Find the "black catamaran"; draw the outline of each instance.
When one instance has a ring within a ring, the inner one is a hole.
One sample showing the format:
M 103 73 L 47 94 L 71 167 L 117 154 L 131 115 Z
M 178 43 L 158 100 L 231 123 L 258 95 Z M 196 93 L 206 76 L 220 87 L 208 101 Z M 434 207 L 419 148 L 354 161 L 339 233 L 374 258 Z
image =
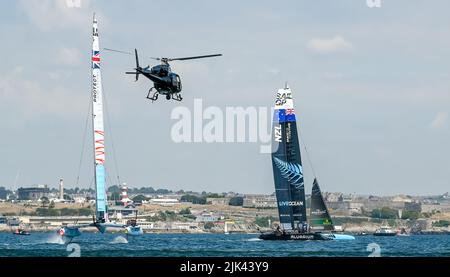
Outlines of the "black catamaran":
M 296 120 L 293 104 L 292 92 L 288 86 L 283 89 L 278 90 L 275 105 L 273 123 L 272 146 L 272 162 L 277 203 L 280 221 L 280 225 L 275 231 L 261 234 L 259 238 L 267 240 L 321 240 L 348 239 L 352 236 L 338 235 L 331 233 L 334 229 L 330 216 L 323 200 L 317 180 L 314 181 L 312 201 L 314 205 L 311 210 L 311 227 L 308 223 L 306 211 L 305 192 L 303 172 Z M 325 234 L 321 231 L 329 231 Z

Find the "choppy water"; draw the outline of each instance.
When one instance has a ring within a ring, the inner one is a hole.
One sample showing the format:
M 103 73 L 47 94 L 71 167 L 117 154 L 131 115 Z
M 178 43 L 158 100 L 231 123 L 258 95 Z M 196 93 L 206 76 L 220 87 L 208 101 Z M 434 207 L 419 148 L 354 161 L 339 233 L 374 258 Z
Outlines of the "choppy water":
M 141 257 L 186 257 L 190 256 L 201 257 L 205 256 L 220 257 L 256 257 L 279 256 L 293 257 L 304 256 L 337 256 L 341 257 L 366 256 L 372 253 L 368 249 L 368 245 L 372 243 L 372 248 L 379 246 L 381 256 L 413 256 L 417 257 L 432 256 L 443 256 L 450 257 L 450 235 L 424 235 L 396 237 L 357 236 L 355 241 L 263 241 L 258 239 L 257 235 L 241 234 L 145 234 L 139 237 L 131 237 L 127 239 L 124 235 L 112 234 L 84 233 L 81 237 L 76 238 L 71 244 L 67 245 L 54 233 L 33 233 L 29 236 L 16 236 L 9 233 L 0 233 L 0 256 L 20 257 L 29 256 L 35 257 L 40 256 L 60 256 L 77 255 L 78 248 L 81 257 L 110 257 L 114 256 Z

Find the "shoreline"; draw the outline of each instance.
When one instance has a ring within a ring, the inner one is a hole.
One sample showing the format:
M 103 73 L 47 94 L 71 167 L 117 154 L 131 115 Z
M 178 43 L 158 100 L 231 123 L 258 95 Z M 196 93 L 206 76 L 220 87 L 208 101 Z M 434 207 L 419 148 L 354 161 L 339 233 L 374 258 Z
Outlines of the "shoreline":
M 224 234 L 223 232 L 205 231 L 197 231 L 175 230 L 167 230 L 169 231 L 161 230 L 144 230 L 144 234 Z M 438 235 L 450 235 L 450 231 L 420 231 L 422 232 L 412 233 L 408 234 L 408 236 Z M 33 228 L 29 229 L 25 229 L 31 233 L 50 233 L 54 232 L 56 233 L 59 228 Z M 373 233 L 362 234 L 354 232 L 341 232 L 343 233 L 353 235 L 359 237 L 369 236 L 373 236 Z M 261 233 L 257 232 L 229 232 L 228 236 L 229 235 L 237 234 L 258 235 Z M 94 228 L 87 228 L 82 230 L 82 233 L 98 233 L 98 230 Z M 8 229 L 0 228 L 0 233 L 11 233 L 15 228 Z M 125 232 L 108 230 L 106 233 L 115 234 L 125 234 Z

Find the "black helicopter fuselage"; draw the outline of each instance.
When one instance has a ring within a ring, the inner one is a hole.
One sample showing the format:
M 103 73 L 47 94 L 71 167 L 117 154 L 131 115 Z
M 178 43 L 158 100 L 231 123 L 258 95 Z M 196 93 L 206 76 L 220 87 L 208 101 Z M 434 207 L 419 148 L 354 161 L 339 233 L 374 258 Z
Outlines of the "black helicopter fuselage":
M 178 74 L 172 72 L 170 66 L 166 64 L 162 64 L 152 67 L 151 69 L 145 68 L 137 69 L 140 73 L 149 79 L 154 83 L 154 88 L 161 94 L 166 94 L 164 95 L 170 94 L 177 93 L 181 92 L 182 88 L 181 79 Z
M 179 58 L 152 58 L 162 62 L 161 64 L 152 67 L 148 66 L 144 68 L 139 66 L 139 61 L 137 49 L 135 49 L 136 67 L 134 72 L 126 72 L 126 74 L 131 74 L 135 76 L 137 82 L 139 78 L 139 75 L 143 75 L 152 81 L 155 85 L 148 91 L 147 99 L 154 101 L 158 100 L 158 95 L 161 94 L 165 95 L 167 100 L 171 100 L 182 101 L 182 98 L 180 94 L 182 87 L 181 79 L 179 75 L 171 71 L 170 67 L 169 62 L 179 60 L 188 60 L 221 56 L 223 54 L 218 54 L 198 56 L 187 57 Z M 112 51 L 120 52 L 130 54 L 132 53 L 115 50 L 109 49 Z M 151 95 L 153 89 L 157 90 Z

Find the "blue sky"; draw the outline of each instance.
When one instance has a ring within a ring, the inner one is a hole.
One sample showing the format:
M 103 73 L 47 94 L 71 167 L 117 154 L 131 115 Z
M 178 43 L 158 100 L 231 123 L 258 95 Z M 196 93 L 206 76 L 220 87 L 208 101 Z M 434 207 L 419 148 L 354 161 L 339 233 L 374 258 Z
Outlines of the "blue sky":
M 123 73 L 134 66 L 133 57 L 103 52 L 102 69 L 108 112 L 121 179 L 131 186 L 150 186 L 190 190 L 257 192 L 268 193 L 273 191 L 270 156 L 259 153 L 259 143 L 223 144 L 174 144 L 169 135 L 175 121 L 170 119 L 171 110 L 180 104 L 192 109 L 194 98 L 202 98 L 204 106 L 271 106 L 276 91 L 288 80 L 293 91 L 301 130 L 323 190 L 370 194 L 436 194 L 448 191 L 450 183 L 450 22 L 448 1 L 382 1 L 382 8 L 368 8 L 365 0 L 319 1 L 81 1 L 81 8 L 68 8 L 64 0 L 7 0 L 0 3 L 0 27 L 2 62 L 0 66 L 0 129 L 0 185 L 11 186 L 19 171 L 18 186 L 46 183 L 56 186 L 58 179 L 63 176 L 68 187 L 75 185 L 90 94 L 91 15 L 95 10 L 99 17 L 101 46 L 126 50 L 139 49 L 142 63 L 155 63 L 148 57 L 157 56 L 177 57 L 222 52 L 222 58 L 172 63 L 173 70 L 182 75 L 184 103 L 165 102 L 151 103 L 144 99 L 150 83 L 144 80 L 137 83 Z M 91 182 L 93 173 L 90 149 L 84 155 L 80 185 L 87 188 Z M 117 173 L 109 152 L 109 170 L 112 180 Z M 306 184 L 312 183 L 312 173 L 305 160 Z

